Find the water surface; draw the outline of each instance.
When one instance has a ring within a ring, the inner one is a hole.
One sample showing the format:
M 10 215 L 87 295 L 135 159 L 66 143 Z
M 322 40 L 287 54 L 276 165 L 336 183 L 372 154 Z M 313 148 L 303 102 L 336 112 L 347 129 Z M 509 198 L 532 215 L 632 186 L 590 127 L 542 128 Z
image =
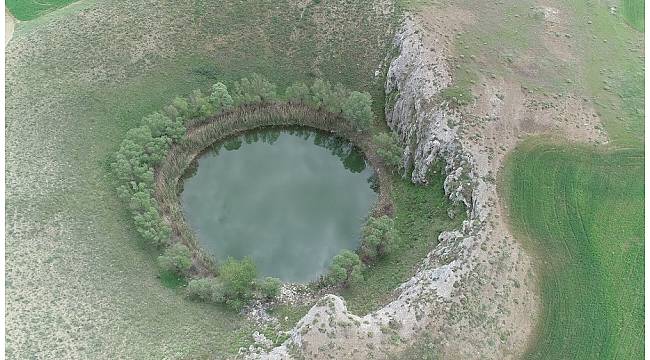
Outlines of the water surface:
M 278 277 L 284 281 L 303 282 L 314 280 L 324 272 L 333 256 L 343 248 L 354 249 L 358 246 L 360 228 L 377 196 L 371 188 L 372 170 L 365 162 L 360 152 L 346 141 L 325 133 L 308 130 L 277 130 L 265 129 L 231 139 L 215 146 L 200 157 L 197 173 L 185 181 L 181 198 L 186 218 L 197 234 L 202 245 L 220 261 L 230 256 L 240 259 L 246 256 L 252 257 L 261 275 Z

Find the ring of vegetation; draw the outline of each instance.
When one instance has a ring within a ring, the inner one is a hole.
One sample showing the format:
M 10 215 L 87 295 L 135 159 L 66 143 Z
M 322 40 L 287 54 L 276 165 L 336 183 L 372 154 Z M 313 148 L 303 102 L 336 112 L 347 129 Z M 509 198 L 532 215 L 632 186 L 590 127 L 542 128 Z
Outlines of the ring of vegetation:
M 193 271 L 196 275 L 203 276 L 217 273 L 217 268 L 214 259 L 202 250 L 195 232 L 185 220 L 179 196 L 182 188 L 183 176 L 201 154 L 215 143 L 238 134 L 266 127 L 299 126 L 329 132 L 346 139 L 362 150 L 367 160 L 374 169 L 379 181 L 378 200 L 370 214 L 375 216 L 391 212 L 389 193 L 391 179 L 382 159 L 375 152 L 371 139 L 366 132 L 359 131 L 348 121 L 339 114 L 332 113 L 322 109 L 316 109 L 304 104 L 288 102 L 270 102 L 254 105 L 243 105 L 213 117 L 208 118 L 188 129 L 182 141 L 172 146 L 167 156 L 155 171 L 155 190 L 154 194 L 165 222 L 171 226 L 171 243 L 181 243 L 189 247 L 193 255 Z
M 346 287 L 362 278 L 363 267 L 392 251 L 398 236 L 394 226 L 390 196 L 392 173 L 401 166 L 401 149 L 394 134 L 373 130 L 372 100 L 369 94 L 346 90 L 340 83 L 334 86 L 318 78 L 310 88 L 303 83 L 292 84 L 280 96 L 276 92 L 276 86 L 254 73 L 251 79 L 244 78 L 234 83 L 232 97 L 224 83 L 215 83 L 209 96 L 196 89 L 188 98 L 177 98 L 161 111 L 144 117 L 141 125 L 128 131 L 111 165 L 119 184 L 118 195 L 127 202 L 137 231 L 143 239 L 164 251 L 158 258 L 161 274 L 178 280 L 189 279 L 187 296 L 203 301 L 224 303 L 234 308 L 240 308 L 252 299 L 272 299 L 278 295 L 281 282 L 276 278 L 257 279 L 257 269 L 248 257 L 240 261 L 229 259 L 217 267 L 216 261 L 202 249 L 194 232 L 185 220 L 179 196 L 184 175 L 200 154 L 216 142 L 247 131 L 271 126 L 301 126 L 332 133 L 348 140 L 363 152 L 366 159 L 374 169 L 377 178 L 378 200 L 363 227 L 361 243 L 356 253 L 345 249 L 333 258 L 328 273 L 322 277 L 320 284 Z

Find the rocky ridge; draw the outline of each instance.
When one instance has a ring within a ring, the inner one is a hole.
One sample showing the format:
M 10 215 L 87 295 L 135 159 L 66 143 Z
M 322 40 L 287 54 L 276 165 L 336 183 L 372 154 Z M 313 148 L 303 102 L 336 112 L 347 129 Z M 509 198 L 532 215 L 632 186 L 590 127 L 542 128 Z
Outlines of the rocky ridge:
M 485 156 L 468 151 L 458 129 L 461 115 L 441 99 L 440 92 L 452 83 L 444 46 L 425 46 L 427 33 L 414 18 L 408 17 L 394 40 L 400 54 L 392 61 L 387 75 L 386 90 L 388 101 L 386 112 L 387 122 L 405 144 L 404 158 L 406 169 L 412 169 L 411 178 L 415 183 L 426 183 L 428 170 L 434 161 L 444 161 L 446 174 L 444 189 L 451 200 L 465 204 L 468 216 L 459 230 L 441 233 L 438 246 L 424 259 L 416 275 L 395 290 L 395 299 L 382 308 L 365 316 L 357 316 L 348 312 L 344 299 L 334 295 L 328 295 L 318 301 L 291 331 L 289 339 L 276 348 L 266 350 L 260 347 L 246 355 L 249 359 L 326 358 L 364 359 L 370 357 L 381 358 L 403 347 L 425 331 L 432 336 L 442 357 L 474 358 L 478 356 L 497 359 L 511 358 L 520 353 L 531 330 L 536 307 L 534 295 L 524 280 L 530 268 L 529 259 L 507 232 L 501 220 L 494 217 L 496 184 L 484 181 L 487 170 L 477 167 L 476 156 Z

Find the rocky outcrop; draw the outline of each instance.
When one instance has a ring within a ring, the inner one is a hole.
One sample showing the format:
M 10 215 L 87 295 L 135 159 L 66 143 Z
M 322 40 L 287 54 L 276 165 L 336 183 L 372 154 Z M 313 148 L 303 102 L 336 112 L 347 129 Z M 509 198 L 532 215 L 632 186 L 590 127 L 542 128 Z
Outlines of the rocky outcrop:
M 297 324 L 288 340 L 269 352 L 249 353 L 248 358 L 281 359 L 293 357 L 351 359 L 381 358 L 409 343 L 426 330 L 434 339 L 442 357 L 504 359 L 519 353 L 531 328 L 527 325 L 519 326 L 518 317 L 530 315 L 534 299 L 525 287 L 513 286 L 512 280 L 526 275 L 528 260 L 498 222 L 493 221 L 496 191 L 496 185 L 483 181 L 485 171 L 476 166 L 476 154 L 464 150 L 463 140 L 456 128 L 462 116 L 446 105 L 438 94 L 452 83 L 443 48 L 425 47 L 423 39 L 426 33 L 415 20 L 408 18 L 394 40 L 400 54 L 391 63 L 386 81 L 387 105 L 386 114 L 387 122 L 405 144 L 404 160 L 413 182 L 426 184 L 429 169 L 435 161 L 444 161 L 446 174 L 444 189 L 451 200 L 465 204 L 468 216 L 459 230 L 441 233 L 438 245 L 423 261 L 417 274 L 395 290 L 395 299 L 379 310 L 362 317 L 348 313 L 344 300 L 337 296 L 328 295 L 319 301 Z

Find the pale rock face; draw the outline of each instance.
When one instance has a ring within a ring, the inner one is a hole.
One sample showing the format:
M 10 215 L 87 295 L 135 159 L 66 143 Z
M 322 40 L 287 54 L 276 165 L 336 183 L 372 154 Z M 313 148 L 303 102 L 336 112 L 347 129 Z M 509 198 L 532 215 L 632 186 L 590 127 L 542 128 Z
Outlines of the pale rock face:
M 399 56 L 392 61 L 387 76 L 386 91 L 389 104 L 386 111 L 387 122 L 405 144 L 404 159 L 407 168 L 412 168 L 412 182 L 426 184 L 426 177 L 432 163 L 437 160 L 444 161 L 446 177 L 443 188 L 451 200 L 465 204 L 468 216 L 459 229 L 442 233 L 439 237 L 439 245 L 423 260 L 418 273 L 395 290 L 395 299 L 382 308 L 362 317 L 349 313 L 344 300 L 334 295 L 326 295 L 300 320 L 284 343 L 268 352 L 246 355 L 252 359 L 284 359 L 296 357 L 311 359 L 329 358 L 344 359 L 366 359 L 372 353 L 377 358 L 384 358 L 386 353 L 400 348 L 393 340 L 398 337 L 406 342 L 411 341 L 425 329 L 439 340 L 441 354 L 463 358 L 474 358 L 479 354 L 486 359 L 510 358 L 520 338 L 504 341 L 499 339 L 497 333 L 502 325 L 495 309 L 509 308 L 495 300 L 493 305 L 483 298 L 483 286 L 501 284 L 501 280 L 483 274 L 487 257 L 481 246 L 492 240 L 486 221 L 489 217 L 488 195 L 495 192 L 494 186 L 486 184 L 479 176 L 474 155 L 463 150 L 462 141 L 453 125 L 458 123 L 457 113 L 446 106 L 437 95 L 451 83 L 448 66 L 442 55 L 436 53 L 437 49 L 424 49 L 418 25 L 408 17 L 395 39 L 395 45 L 400 49 Z M 478 319 L 494 319 L 495 325 L 470 325 Z M 513 329 L 522 332 L 524 340 L 529 329 Z M 486 343 L 496 343 L 500 344 L 486 350 Z

